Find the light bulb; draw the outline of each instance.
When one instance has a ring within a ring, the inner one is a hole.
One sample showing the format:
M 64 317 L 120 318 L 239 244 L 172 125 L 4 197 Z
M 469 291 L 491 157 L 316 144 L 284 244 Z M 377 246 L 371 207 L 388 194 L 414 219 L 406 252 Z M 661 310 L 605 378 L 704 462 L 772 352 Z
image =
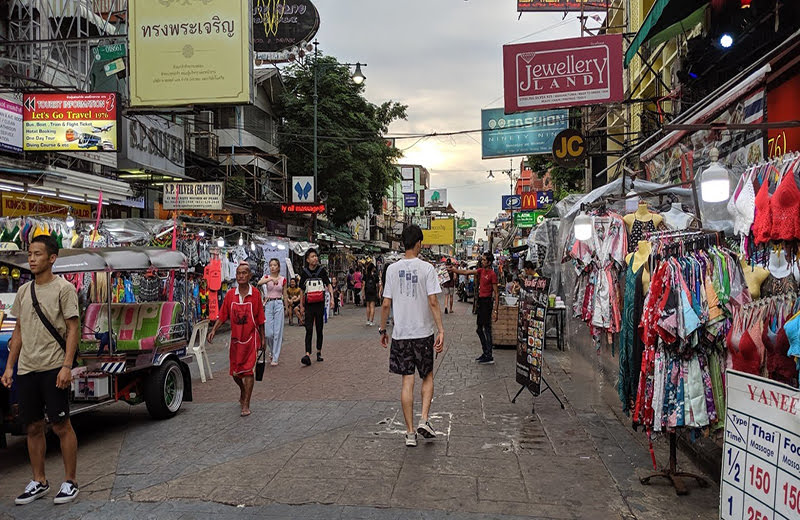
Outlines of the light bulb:
M 722 47 L 727 49 L 731 47 L 733 43 L 733 38 L 730 34 L 726 33 L 725 33 L 720 37 L 719 42 Z
M 224 239 L 223 237 L 219 237 L 217 240 L 217 246 L 220 247 L 224 247 L 225 243 Z
M 241 233 L 240 236 L 238 240 L 238 244 L 239 246 L 243 246 L 244 242 L 243 236 Z
M 255 251 L 256 250 L 256 246 L 254 242 L 251 241 L 250 246 L 251 251 Z
M 73 216 L 68 211 L 68 213 L 65 220 L 67 227 L 71 229 L 75 227 L 75 220 Z
M 581 211 L 579 215 L 575 218 L 574 225 L 574 232 L 576 240 L 584 241 L 589 240 L 592 236 L 592 218 L 583 211 Z
M 717 162 L 719 153 L 716 148 L 711 148 L 710 155 L 711 162 L 707 169 L 701 174 L 701 183 L 700 187 L 702 200 L 711 203 L 724 201 L 730 199 L 730 178 L 728 172 L 722 165 Z
M 202 230 L 200 230 L 198 234 L 199 237 L 201 238 L 205 237 L 205 232 Z

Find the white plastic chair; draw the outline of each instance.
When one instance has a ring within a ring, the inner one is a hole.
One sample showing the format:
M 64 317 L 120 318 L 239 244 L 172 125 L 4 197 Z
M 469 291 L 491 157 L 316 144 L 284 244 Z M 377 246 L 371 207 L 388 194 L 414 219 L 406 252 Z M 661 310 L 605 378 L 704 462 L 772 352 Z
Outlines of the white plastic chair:
M 205 348 L 206 344 L 209 324 L 209 320 L 203 320 L 195 324 L 188 347 L 193 353 L 197 359 L 201 380 L 204 384 L 207 381 L 205 367 L 208 366 L 208 378 L 213 380 L 213 375 L 211 365 Z

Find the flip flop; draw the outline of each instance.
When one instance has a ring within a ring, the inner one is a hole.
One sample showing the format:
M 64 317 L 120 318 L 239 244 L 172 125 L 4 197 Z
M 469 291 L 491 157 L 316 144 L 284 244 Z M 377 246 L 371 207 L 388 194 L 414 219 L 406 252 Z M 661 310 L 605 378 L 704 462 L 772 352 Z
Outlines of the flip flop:
M 251 415 L 251 411 L 246 411 L 248 412 L 242 411 L 241 413 L 241 417 L 245 417 Z

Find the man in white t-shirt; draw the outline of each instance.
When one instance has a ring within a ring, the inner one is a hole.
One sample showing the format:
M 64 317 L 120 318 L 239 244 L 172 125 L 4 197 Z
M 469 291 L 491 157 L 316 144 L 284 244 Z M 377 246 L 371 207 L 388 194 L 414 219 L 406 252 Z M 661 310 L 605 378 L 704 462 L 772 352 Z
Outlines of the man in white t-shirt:
M 429 421 L 429 412 L 434 390 L 433 375 L 434 353 L 442 352 L 444 344 L 444 332 L 438 298 L 441 289 L 433 266 L 418 258 L 422 245 L 423 233 L 417 225 L 410 225 L 403 230 L 402 239 L 405 249 L 405 257 L 389 266 L 386 273 L 383 297 L 381 325 L 378 329 L 384 349 L 389 345 L 389 337 L 385 328 L 390 311 L 394 311 L 394 325 L 391 339 L 390 372 L 402 375 L 402 387 L 401 400 L 407 431 L 405 435 L 406 446 L 417 446 L 417 433 L 428 439 L 436 437 Z M 416 432 L 413 426 L 413 396 L 415 380 L 414 370 L 419 372 L 422 382 L 421 396 L 422 400 L 422 417 Z

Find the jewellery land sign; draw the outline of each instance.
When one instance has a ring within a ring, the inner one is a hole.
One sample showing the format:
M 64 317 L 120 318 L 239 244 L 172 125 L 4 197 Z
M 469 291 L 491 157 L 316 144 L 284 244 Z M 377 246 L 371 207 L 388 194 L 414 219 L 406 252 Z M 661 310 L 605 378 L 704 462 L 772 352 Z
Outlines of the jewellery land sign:
M 404 207 L 409 208 L 414 208 L 418 207 L 418 194 L 414 193 L 403 193 L 404 203 Z
M 319 12 L 310 0 L 291 0 L 283 2 L 269 2 L 261 0 L 253 0 L 252 20 L 253 34 L 253 48 L 256 53 L 276 53 L 304 43 L 311 42 L 319 29 L 320 19 Z M 269 9 L 268 4 L 277 4 L 274 9 Z
M 622 50 L 622 34 L 589 37 L 506 45 L 503 48 L 505 114 L 532 110 L 619 102 L 623 99 Z
M 481 110 L 481 131 L 482 159 L 520 156 L 524 155 L 547 154 L 551 152 L 553 140 L 558 133 L 569 127 L 569 115 L 568 110 L 558 110 L 523 112 L 511 115 L 506 115 L 503 108 L 495 108 Z
M 570 11 L 590 11 L 594 10 L 597 11 L 606 10 L 608 7 L 608 0 L 517 0 L 517 12 L 553 11 L 565 12 Z
M 314 176 L 294 176 L 292 179 L 292 202 L 295 203 L 306 204 L 315 202 L 315 193 Z
M 430 209 L 444 209 L 448 207 L 447 194 L 447 189 L 426 189 L 424 192 L 424 207 Z
M 137 0 L 128 3 L 129 33 L 130 107 L 177 106 L 217 104 L 244 104 L 253 102 L 251 40 L 251 0 Z
M 423 245 L 452 245 L 455 240 L 455 220 L 452 218 L 447 218 L 443 219 L 431 219 L 430 224 L 430 229 L 423 229 Z
M 549 278 L 541 277 L 536 277 L 526 281 L 520 295 L 517 325 L 517 334 L 518 338 L 516 360 L 516 382 L 525 387 L 536 397 L 541 393 L 541 381 L 545 332 L 544 327 L 548 304 Z
M 9 152 L 18 153 L 23 151 L 23 106 L 13 100 L 0 97 L 0 150 Z
M 224 188 L 224 183 L 220 182 L 192 182 L 178 183 L 170 182 L 163 185 L 163 209 L 168 210 L 223 210 Z
M 23 147 L 25 151 L 83 151 L 114 152 L 118 150 L 117 93 L 66 93 L 48 94 L 32 93 L 23 95 Z

